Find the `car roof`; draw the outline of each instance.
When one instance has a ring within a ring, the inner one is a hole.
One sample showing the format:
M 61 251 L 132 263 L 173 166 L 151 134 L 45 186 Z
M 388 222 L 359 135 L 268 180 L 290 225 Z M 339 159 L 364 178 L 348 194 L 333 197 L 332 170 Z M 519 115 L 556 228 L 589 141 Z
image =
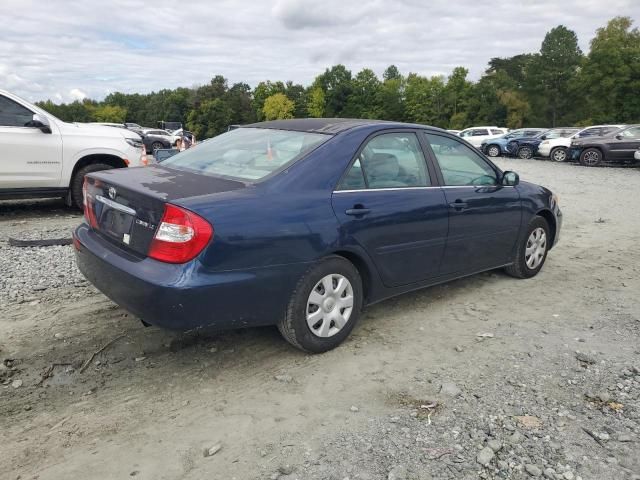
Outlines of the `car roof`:
M 327 134 L 335 135 L 348 130 L 359 127 L 374 126 L 378 125 L 390 128 L 411 128 L 430 129 L 436 131 L 445 132 L 445 130 L 436 127 L 425 125 L 382 120 L 368 119 L 334 118 L 307 118 L 303 119 L 298 119 L 276 120 L 243 125 L 237 128 L 259 128 L 274 129 Z

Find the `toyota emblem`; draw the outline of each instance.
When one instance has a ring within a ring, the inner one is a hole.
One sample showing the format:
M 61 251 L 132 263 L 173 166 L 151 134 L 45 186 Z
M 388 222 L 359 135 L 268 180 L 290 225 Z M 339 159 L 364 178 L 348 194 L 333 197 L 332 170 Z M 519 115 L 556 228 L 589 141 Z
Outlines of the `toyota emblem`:
M 115 188 L 116 187 L 109 187 L 108 192 L 108 196 L 113 200 L 116 198 L 117 192 Z

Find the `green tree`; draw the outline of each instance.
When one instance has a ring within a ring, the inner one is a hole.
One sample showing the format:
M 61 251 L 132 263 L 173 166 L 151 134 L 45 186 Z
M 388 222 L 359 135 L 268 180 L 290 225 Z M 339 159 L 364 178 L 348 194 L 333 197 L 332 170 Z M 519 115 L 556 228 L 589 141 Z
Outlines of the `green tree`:
M 445 87 L 444 91 L 446 106 L 446 114 L 450 117 L 449 124 L 450 128 L 462 128 L 466 121 L 467 115 L 466 116 L 467 105 L 471 91 L 471 83 L 466 78 L 468 74 L 468 70 L 463 67 L 456 67 L 448 78 Z
M 307 108 L 308 115 L 311 117 L 320 118 L 324 116 L 325 108 L 325 95 L 323 89 L 320 87 L 315 87 L 310 90 L 308 97 Z
M 277 93 L 267 98 L 264 103 L 263 112 L 265 120 L 286 119 L 294 118 L 295 103 L 282 93 Z
M 591 42 L 590 51 L 576 80 L 576 90 L 586 102 L 582 112 L 582 118 L 590 118 L 594 123 L 615 122 L 631 123 L 640 121 L 640 51 L 640 31 L 636 28 L 631 28 L 634 22 L 628 17 L 614 17 L 605 27 L 598 29 L 596 35 Z
M 352 90 L 347 100 L 347 103 L 343 112 L 345 117 L 358 118 L 379 118 L 381 115 L 380 97 L 381 83 L 375 74 L 371 69 L 362 69 L 354 78 L 352 82 Z
M 389 65 L 391 66 L 387 67 L 383 73 L 383 80 L 387 81 L 388 80 L 399 80 L 403 77 L 402 76 L 398 68 L 394 65 Z
M 442 127 L 448 126 L 448 117 L 445 110 L 445 83 L 443 77 L 439 76 L 435 76 L 428 78 L 412 73 L 407 77 L 405 95 L 406 120 L 413 122 Z
M 530 102 L 534 103 L 534 110 L 538 113 L 540 123 L 551 126 L 557 126 L 559 118 L 560 113 L 563 122 L 575 101 L 569 95 L 571 82 L 576 75 L 582 59 L 582 53 L 578 45 L 578 39 L 574 32 L 561 25 L 549 31 L 543 40 L 539 55 L 535 57 L 528 67 L 528 78 Z
M 351 72 L 343 65 L 335 65 L 317 77 L 314 82 L 314 87 L 320 87 L 324 91 L 325 99 L 325 110 L 324 114 L 328 117 L 340 117 L 346 105 L 348 98 L 352 91 L 351 76 Z
M 232 124 L 233 114 L 228 105 L 220 98 L 215 98 L 202 101 L 198 106 L 189 112 L 187 119 L 187 128 L 195 134 L 198 139 L 208 138 L 219 134 L 225 132 L 230 124 Z
M 122 123 L 125 121 L 127 110 L 121 106 L 101 105 L 94 108 L 92 112 L 92 117 L 94 121 L 99 122 L 118 123 Z

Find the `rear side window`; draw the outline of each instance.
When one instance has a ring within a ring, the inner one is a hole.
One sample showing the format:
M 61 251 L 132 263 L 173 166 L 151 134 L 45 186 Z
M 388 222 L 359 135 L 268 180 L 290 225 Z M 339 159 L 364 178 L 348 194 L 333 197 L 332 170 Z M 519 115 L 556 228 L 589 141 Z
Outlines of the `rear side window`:
M 0 95 L 0 126 L 21 127 L 30 126 L 30 123 L 33 119 L 33 112 L 14 101 L 4 96 Z
M 472 136 L 482 136 L 487 135 L 489 134 L 487 129 L 474 129 L 472 132 Z
M 492 129 L 491 132 L 492 135 L 501 135 L 504 133 L 500 130 Z
M 163 166 L 205 174 L 252 181 L 259 180 L 281 169 L 294 162 L 316 147 L 330 139 L 331 135 L 303 132 L 258 128 L 238 128 L 213 138 L 169 158 L 163 162 Z
M 390 133 L 376 136 L 367 142 L 356 160 L 341 182 L 338 190 L 349 190 L 369 188 L 374 189 L 420 187 L 431 185 L 424 157 L 416 133 Z
M 434 153 L 439 166 L 446 186 L 489 185 L 497 185 L 497 175 L 493 168 L 477 153 L 459 141 L 446 137 L 426 133 L 425 135 Z

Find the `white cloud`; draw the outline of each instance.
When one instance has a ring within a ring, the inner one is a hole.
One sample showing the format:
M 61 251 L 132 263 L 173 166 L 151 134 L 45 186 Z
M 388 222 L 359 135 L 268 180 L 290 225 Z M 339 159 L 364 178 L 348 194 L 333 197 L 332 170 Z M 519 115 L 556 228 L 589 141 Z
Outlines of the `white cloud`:
M 566 0 L 561 3 L 551 0 L 495 0 L 488 5 L 472 0 L 431 0 L 361 1 L 347 0 L 278 0 L 274 1 L 194 0 L 176 9 L 176 1 L 158 0 L 152 6 L 140 0 L 98 0 L 46 2 L 35 0 L 2 0 L 3 24 L 0 34 L 0 86 L 32 100 L 50 99 L 69 101 L 84 95 L 100 99 L 110 91 L 141 92 L 207 83 L 215 74 L 222 74 L 232 83 L 241 81 L 254 85 L 263 80 L 290 80 L 307 84 L 327 67 L 340 62 L 355 72 L 367 66 L 380 74 L 390 64 L 396 64 L 403 73 L 414 72 L 430 75 L 450 72 L 457 64 L 468 67 L 473 78 L 480 77 L 490 58 L 538 50 L 546 32 L 560 23 L 576 31 L 585 52 L 595 31 L 615 15 L 627 15 L 640 20 L 640 3 L 636 0 Z
M 69 95 L 73 100 L 77 100 L 81 101 L 87 98 L 87 94 L 81 90 L 77 88 L 75 88 L 70 90 Z

